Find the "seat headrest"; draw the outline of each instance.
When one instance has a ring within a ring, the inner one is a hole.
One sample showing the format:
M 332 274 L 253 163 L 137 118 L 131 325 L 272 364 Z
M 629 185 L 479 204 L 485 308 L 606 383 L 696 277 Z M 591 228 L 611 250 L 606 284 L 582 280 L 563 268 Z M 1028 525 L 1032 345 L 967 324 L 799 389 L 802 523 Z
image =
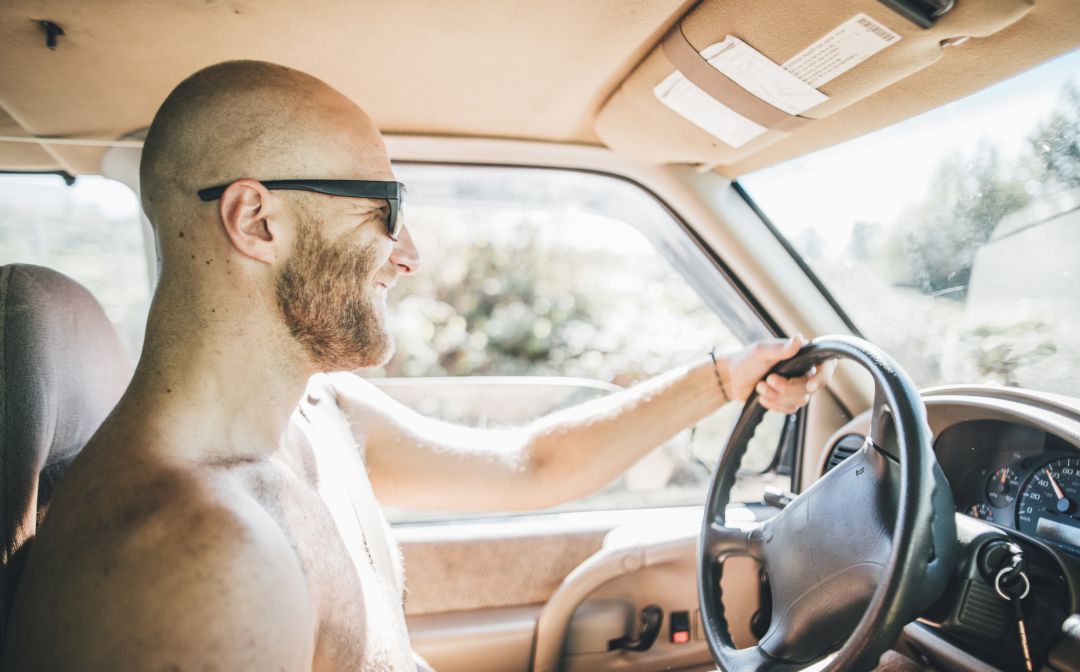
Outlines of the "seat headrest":
M 40 507 L 43 512 L 59 474 L 88 441 L 116 403 L 130 380 L 131 367 L 112 324 L 89 291 L 63 274 L 40 266 L 13 264 L 0 267 L 0 521 L 3 537 L 0 561 L 0 627 L 4 624 L 21 566 L 22 552 L 37 528 Z

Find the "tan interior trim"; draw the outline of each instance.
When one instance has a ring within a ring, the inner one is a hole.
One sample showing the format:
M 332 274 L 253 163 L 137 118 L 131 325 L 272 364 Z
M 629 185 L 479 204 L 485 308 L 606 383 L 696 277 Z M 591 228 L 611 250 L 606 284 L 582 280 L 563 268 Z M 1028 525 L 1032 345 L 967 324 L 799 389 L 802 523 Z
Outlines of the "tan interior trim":
M 30 135 L 115 137 L 149 125 L 159 105 L 177 83 L 200 68 L 226 59 L 253 58 L 293 67 L 323 79 L 361 105 L 383 131 L 478 137 L 505 137 L 598 144 L 592 129 L 594 115 L 610 94 L 696 0 L 594 0 L 559 5 L 483 0 L 473 3 L 402 0 L 378 3 L 325 0 L 310 8 L 283 0 L 237 3 L 193 3 L 57 0 L 46 7 L 32 0 L 0 1 L 0 102 Z M 75 174 L 99 172 L 100 149 L 53 146 L 60 158 L 52 162 Z M 47 50 L 38 20 L 44 17 L 62 26 L 66 33 L 55 50 Z M 24 168 L 24 154 L 9 151 L 22 145 L 0 145 L 0 168 Z
M 145 127 L 172 86 L 196 69 L 227 58 L 261 58 L 295 67 L 325 79 L 362 105 L 381 128 L 392 133 L 461 138 L 502 138 L 596 145 L 604 138 L 626 155 L 649 161 L 717 165 L 726 176 L 737 176 L 872 131 L 944 104 L 1080 45 L 1080 2 L 1060 0 L 962 0 L 931 29 L 923 31 L 874 0 L 838 0 L 829 4 L 807 0 L 596 0 L 550 10 L 546 3 L 501 3 L 491 0 L 464 13 L 455 3 L 410 0 L 372 5 L 329 0 L 299 19 L 291 3 L 275 0 L 235 7 L 225 4 L 83 2 L 62 0 L 49 4 L 49 18 L 64 26 L 66 34 L 55 51 L 46 50 L 38 24 L 41 2 L 11 0 L 0 4 L 0 135 L 119 137 L 132 129 Z M 737 149 L 727 147 L 656 100 L 651 88 L 674 69 L 658 45 L 679 19 L 691 43 L 706 44 L 718 35 L 732 34 L 780 64 L 851 15 L 856 8 L 904 36 L 903 40 L 821 88 L 831 100 L 805 114 L 819 120 L 792 134 L 771 131 Z M 101 147 L 1 143 L 0 168 L 99 173 Z M 943 44 L 952 44 L 971 38 L 939 60 Z M 240 32 L 249 37 L 240 49 L 233 38 Z M 285 31 L 291 40 L 274 39 Z
M 1080 411 L 1080 401 L 1061 398 L 1059 407 L 1043 408 L 1030 405 L 1035 399 L 1030 401 L 1022 397 L 1004 398 L 1000 395 L 1014 392 L 1013 388 L 996 388 L 984 386 L 963 386 L 953 391 L 946 387 L 921 391 L 927 414 L 927 421 L 935 441 L 946 429 L 956 424 L 976 420 L 998 420 L 1008 422 L 1023 422 L 1074 443 L 1080 441 L 1080 423 L 1069 417 L 1063 417 L 1062 413 L 1072 413 L 1074 418 Z M 834 432 L 821 456 L 813 480 L 824 474 L 828 454 L 839 439 L 848 434 L 868 434 L 870 426 L 870 411 L 864 411 Z
M 15 143 L 61 145 L 87 147 L 117 147 L 141 149 L 143 145 L 143 140 L 117 140 L 90 138 L 73 138 L 38 136 L 0 136 L 0 142 Z
M 561 667 L 563 646 L 569 625 L 577 608 L 600 588 L 620 577 L 648 569 L 680 564 L 694 568 L 697 548 L 697 535 L 691 535 L 653 543 L 632 542 L 607 546 L 584 562 L 568 575 L 562 585 L 543 608 L 537 623 L 531 671 L 536 672 L 557 672 Z M 650 660 L 650 664 L 663 663 L 666 669 L 676 669 L 694 664 L 697 652 L 693 646 L 685 650 L 670 652 L 675 657 L 667 657 L 663 660 Z
M 31 171 L 44 170 L 51 171 L 59 169 L 70 173 L 72 169 L 70 165 L 62 161 L 51 146 L 35 142 L 14 142 L 5 146 L 0 154 L 4 159 L 0 164 L 0 168 L 7 170 L 9 165 L 16 166 L 15 170 L 24 170 Z M 7 137 L 14 138 L 31 138 L 24 125 L 15 117 L 11 113 L 4 104 L 0 101 L 0 133 Z
M 603 532 L 527 535 L 489 539 L 401 543 L 406 571 L 405 611 L 408 617 L 447 612 L 536 605 L 544 603 L 557 589 L 563 578 L 602 546 Z
M 738 114 L 768 129 L 782 131 L 793 131 L 809 123 L 812 119 L 789 114 L 752 94 L 712 66 L 688 40 L 682 31 L 680 23 L 670 32 L 661 44 L 664 54 L 679 71 L 692 83 L 713 98 Z
M 530 660 L 533 634 L 540 606 L 483 610 L 461 613 L 411 616 L 407 618 L 408 630 L 413 648 L 438 672 L 492 672 L 527 671 Z

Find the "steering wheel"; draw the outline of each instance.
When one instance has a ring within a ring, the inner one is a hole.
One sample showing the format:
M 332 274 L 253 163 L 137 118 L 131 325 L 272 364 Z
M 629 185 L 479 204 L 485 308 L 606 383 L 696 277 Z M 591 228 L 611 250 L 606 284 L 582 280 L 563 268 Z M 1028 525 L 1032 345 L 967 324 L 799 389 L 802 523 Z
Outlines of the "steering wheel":
M 802 375 L 814 365 L 831 358 L 851 359 L 870 372 L 875 384 L 870 433 L 860 450 L 831 470 L 775 516 L 754 527 L 727 527 L 725 511 L 739 466 L 754 431 L 766 412 L 752 393 L 720 457 L 708 493 L 699 541 L 698 580 L 700 606 L 709 647 L 717 664 L 725 671 L 800 669 L 839 649 L 825 670 L 861 670 L 874 668 L 881 654 L 893 645 L 902 627 L 941 596 L 956 559 L 955 506 L 951 491 L 934 457 L 924 404 L 910 379 L 890 356 L 861 339 L 838 336 L 815 339 L 790 359 L 775 366 L 772 372 L 789 377 Z M 771 586 L 773 611 L 768 629 L 757 645 L 736 649 L 727 627 L 722 600 L 721 579 L 725 558 L 747 555 L 762 564 Z

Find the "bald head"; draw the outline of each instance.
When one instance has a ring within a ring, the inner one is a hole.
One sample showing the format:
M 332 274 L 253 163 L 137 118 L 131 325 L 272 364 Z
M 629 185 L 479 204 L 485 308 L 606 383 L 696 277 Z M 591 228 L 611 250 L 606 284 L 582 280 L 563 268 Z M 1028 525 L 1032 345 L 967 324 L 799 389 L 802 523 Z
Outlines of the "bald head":
M 262 182 L 275 179 L 394 180 L 381 134 L 360 108 L 324 82 L 289 68 L 261 62 L 237 61 L 211 66 L 189 77 L 170 94 L 155 117 L 145 142 L 140 171 L 143 206 L 157 234 L 162 271 L 149 318 L 146 352 L 178 352 L 176 344 L 190 337 L 199 348 L 212 343 L 215 353 L 231 344 L 241 343 L 240 359 L 248 358 L 250 335 L 257 334 L 264 352 L 275 352 L 301 371 L 352 369 L 385 361 L 393 347 L 384 319 L 386 291 L 400 274 L 412 273 L 420 259 L 406 227 L 394 238 L 387 229 L 390 200 L 270 190 Z M 202 202 L 198 190 L 228 184 L 215 201 Z
M 257 179 L 313 178 L 338 179 L 392 179 L 385 147 L 377 128 L 356 104 L 317 78 L 282 66 L 258 61 L 234 61 L 211 66 L 192 75 L 173 90 L 156 115 L 144 145 L 140 172 L 143 207 L 163 242 L 171 237 L 163 234 L 179 224 L 190 225 L 200 203 L 196 191 L 245 177 Z

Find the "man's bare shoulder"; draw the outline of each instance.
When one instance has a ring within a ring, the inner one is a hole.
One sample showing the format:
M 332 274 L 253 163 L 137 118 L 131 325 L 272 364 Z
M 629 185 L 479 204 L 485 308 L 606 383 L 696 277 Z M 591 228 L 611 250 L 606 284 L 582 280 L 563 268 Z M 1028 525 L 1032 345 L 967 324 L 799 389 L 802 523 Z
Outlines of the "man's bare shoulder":
M 214 478 L 197 469 L 139 467 L 133 468 L 130 480 L 118 479 L 111 489 L 87 477 L 87 470 L 75 468 L 72 483 L 65 483 L 34 546 L 12 616 L 4 669 L 197 669 L 210 662 L 219 669 L 310 669 L 315 635 L 314 607 L 296 554 L 280 527 L 253 498 L 224 478 Z

